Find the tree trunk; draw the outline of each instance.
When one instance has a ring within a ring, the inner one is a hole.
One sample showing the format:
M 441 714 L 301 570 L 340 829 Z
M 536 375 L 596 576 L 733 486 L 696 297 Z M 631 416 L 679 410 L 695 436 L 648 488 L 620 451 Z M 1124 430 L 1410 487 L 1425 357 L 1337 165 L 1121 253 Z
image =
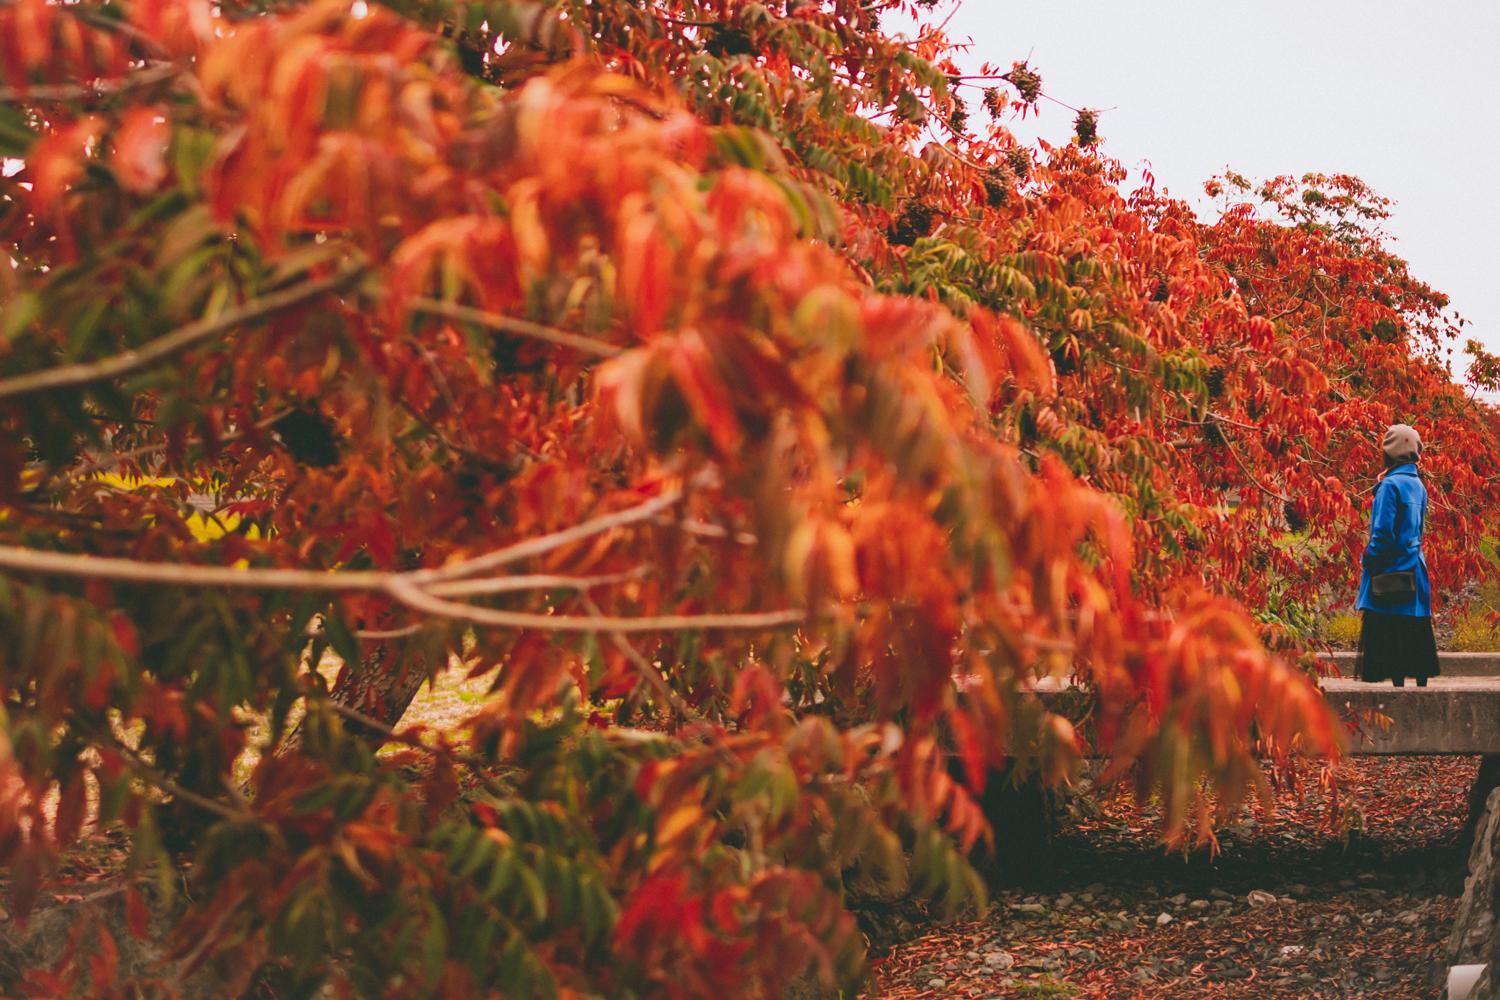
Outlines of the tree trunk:
M 388 730 L 397 726 L 431 672 L 434 649 L 432 643 L 419 635 L 360 639 L 360 660 L 342 664 L 330 692 L 330 700 L 335 704 L 355 711 Z M 346 716 L 343 721 L 347 731 L 364 735 L 377 743 L 387 739 L 383 729 L 362 725 L 356 720 Z M 302 738 L 302 725 L 300 721 L 283 741 L 282 751 L 298 746 Z M 374 626 L 375 630 L 390 631 L 391 620 L 388 612 Z
M 403 640 L 375 640 L 372 650 L 356 665 L 346 664 L 341 668 L 330 695 L 335 703 L 352 709 L 390 728 L 398 724 L 428 676 L 426 665 L 402 649 Z M 357 728 L 358 722 L 348 721 L 350 727 Z
M 1469 793 L 1466 822 L 1462 835 L 1464 843 L 1471 843 L 1483 818 L 1490 792 L 1500 785 L 1500 755 L 1484 755 Z
M 994 833 L 994 849 L 989 851 L 978 845 L 971 862 L 992 887 L 1046 888 L 1057 876 L 1054 841 L 1065 807 L 1063 790 L 1045 787 L 1036 774 L 1018 780 L 1010 768 L 990 770 L 983 793 L 976 799 Z

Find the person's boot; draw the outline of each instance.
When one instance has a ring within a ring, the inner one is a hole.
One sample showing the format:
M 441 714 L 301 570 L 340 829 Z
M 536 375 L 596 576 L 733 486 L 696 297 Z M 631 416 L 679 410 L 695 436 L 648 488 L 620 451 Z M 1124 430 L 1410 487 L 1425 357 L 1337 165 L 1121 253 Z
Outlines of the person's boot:
M 1427 677 L 1418 677 L 1416 680 L 1416 684 L 1418 688 L 1423 688 L 1427 687 L 1428 679 Z
M 1394 687 L 1404 687 L 1405 679 L 1404 677 L 1394 677 L 1391 679 Z

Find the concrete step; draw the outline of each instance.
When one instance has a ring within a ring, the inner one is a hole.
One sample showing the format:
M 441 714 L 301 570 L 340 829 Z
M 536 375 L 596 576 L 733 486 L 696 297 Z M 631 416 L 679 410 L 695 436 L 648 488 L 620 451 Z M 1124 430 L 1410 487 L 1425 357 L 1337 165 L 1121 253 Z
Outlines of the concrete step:
M 1439 662 L 1442 675 L 1446 677 L 1500 677 L 1500 652 L 1439 652 Z M 1350 651 L 1341 651 L 1322 655 L 1322 659 L 1328 660 L 1336 665 L 1341 676 L 1352 676 L 1356 653 Z

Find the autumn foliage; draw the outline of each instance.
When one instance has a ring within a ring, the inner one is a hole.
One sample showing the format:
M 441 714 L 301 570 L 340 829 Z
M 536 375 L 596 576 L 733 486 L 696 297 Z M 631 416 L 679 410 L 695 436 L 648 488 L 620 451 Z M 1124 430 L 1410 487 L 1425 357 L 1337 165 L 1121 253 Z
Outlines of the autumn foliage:
M 1066 781 L 1086 751 L 1164 799 L 1173 837 L 1266 786 L 1262 761 L 1338 752 L 1339 726 L 1304 673 L 1264 645 L 1295 646 L 1301 609 L 1351 578 L 1380 424 L 1407 418 L 1432 442 L 1433 564 L 1440 582 L 1480 575 L 1481 513 L 1496 502 L 1494 417 L 1451 382 L 1443 351 L 1455 332 L 1442 297 L 1411 277 L 1377 232 L 1382 202 L 1351 178 L 1219 183 L 1226 210 L 1211 224 L 1150 188 L 1125 194 L 1121 170 L 1086 143 L 1022 150 L 1002 123 L 1038 99 L 1040 79 L 1022 63 L 991 83 L 961 80 L 939 30 L 910 41 L 881 31 L 881 5 L 849 0 L 221 5 L 185 0 L 70 5 L 0 2 L 1 241 L 13 265 L 0 272 L 0 854 L 21 911 L 84 829 L 128 833 L 139 892 L 174 919 L 173 961 L 304 992 L 330 981 L 362 995 L 777 995 L 792 977 L 856 981 L 864 949 L 840 889 L 850 871 L 883 872 L 955 907 L 984 895 L 965 858 L 990 840 L 973 794 L 1002 769 Z M 396 724 L 418 681 L 457 674 L 487 680 L 489 695 L 457 733 Z M 1072 677 L 1095 701 L 1086 729 L 1047 711 L 1032 692 L 1045 677 Z M 38 972 L 31 988 L 125 989 L 107 962 Z

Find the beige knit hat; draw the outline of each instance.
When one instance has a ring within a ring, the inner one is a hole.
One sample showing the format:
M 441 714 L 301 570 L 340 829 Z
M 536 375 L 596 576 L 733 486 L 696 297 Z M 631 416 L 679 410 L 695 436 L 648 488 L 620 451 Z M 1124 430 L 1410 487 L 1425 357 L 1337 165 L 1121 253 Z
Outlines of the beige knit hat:
M 1414 462 L 1421 452 L 1421 440 L 1416 430 L 1407 424 L 1395 424 L 1388 428 L 1382 440 L 1382 446 L 1385 454 L 1393 459 L 1403 459 Z

